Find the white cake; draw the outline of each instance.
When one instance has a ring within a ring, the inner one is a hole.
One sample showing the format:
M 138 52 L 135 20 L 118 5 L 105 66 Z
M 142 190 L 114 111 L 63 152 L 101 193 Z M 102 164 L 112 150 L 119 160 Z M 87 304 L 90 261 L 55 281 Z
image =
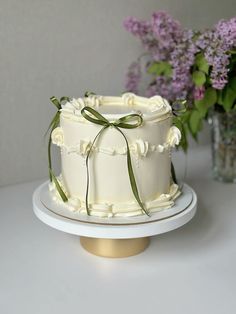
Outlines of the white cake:
M 60 185 L 68 198 L 67 204 L 68 210 L 78 211 L 87 215 L 85 199 L 87 184 L 86 156 L 96 135 L 101 130 L 102 126 L 88 121 L 81 113 L 81 109 L 86 106 L 91 107 L 101 114 L 109 121 L 115 121 L 124 116 L 134 113 L 141 115 L 143 121 L 141 126 L 131 129 L 120 128 L 128 140 L 134 175 L 140 198 L 147 212 L 152 213 L 173 206 L 175 198 L 180 194 L 177 184 L 173 182 L 171 175 L 171 148 L 179 143 L 181 136 L 179 129 L 172 125 L 172 111 L 168 102 L 160 96 L 149 98 L 140 97 L 127 92 L 120 97 L 112 97 L 93 95 L 83 98 L 73 99 L 65 104 L 60 111 L 60 126 L 54 129 L 51 136 L 52 142 L 61 147 L 61 175 L 57 178 Z M 98 137 L 93 146 L 89 155 L 88 161 L 89 177 L 90 181 L 88 193 L 89 213 L 98 217 L 135 216 L 145 214 L 133 194 L 127 167 L 127 148 L 125 140 L 121 133 L 114 127 L 110 126 Z M 60 196 L 54 184 L 50 183 L 50 190 L 54 198 L 60 201 Z

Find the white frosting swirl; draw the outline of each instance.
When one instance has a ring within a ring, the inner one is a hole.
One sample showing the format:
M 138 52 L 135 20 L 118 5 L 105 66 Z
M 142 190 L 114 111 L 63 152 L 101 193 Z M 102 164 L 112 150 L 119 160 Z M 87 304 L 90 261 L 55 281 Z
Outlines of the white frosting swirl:
M 129 147 L 131 153 L 137 157 L 147 157 L 148 153 L 152 153 L 157 152 L 162 153 L 170 149 L 170 144 L 166 142 L 162 144 L 156 145 L 144 140 L 139 138 L 134 141 L 130 143 Z M 63 144 L 61 147 L 66 154 L 72 154 L 74 153 L 82 156 L 86 156 L 88 151 L 91 146 L 92 142 L 86 139 L 81 139 L 78 144 L 74 145 L 67 145 Z M 92 151 L 109 155 L 127 155 L 127 145 L 121 146 L 97 146 L 95 143 L 92 148 Z
M 72 197 L 71 196 L 68 200 L 68 204 L 67 204 L 69 209 L 72 211 L 76 211 L 80 209 L 81 207 L 81 202 L 78 198 Z
M 167 143 L 172 147 L 173 147 L 179 144 L 181 139 L 181 133 L 179 129 L 175 126 L 172 126 L 169 131 L 167 137 Z
M 147 154 L 149 149 L 149 143 L 146 141 L 141 140 L 143 139 L 137 139 L 132 145 L 132 152 L 137 155 L 139 156 L 146 157 Z
M 53 130 L 51 135 L 52 143 L 58 146 L 62 146 L 64 143 L 64 136 L 63 131 L 61 127 L 58 127 Z
M 96 95 L 93 94 L 89 95 L 89 96 L 82 99 L 86 105 L 87 106 L 96 107 L 98 108 L 102 103 L 102 101 L 103 97 L 99 95 Z
M 97 111 L 102 106 L 115 106 L 122 109 L 130 107 L 130 112 L 141 112 L 143 119 L 147 121 L 157 121 L 162 120 L 170 116 L 172 111 L 168 101 L 160 96 L 154 96 L 150 98 L 141 97 L 136 95 L 132 93 L 126 93 L 119 97 L 115 97 L 95 95 L 92 94 L 87 97 L 81 98 L 76 99 L 74 98 L 69 102 L 62 106 L 61 112 L 63 116 L 69 119 L 75 120 L 79 122 L 88 123 L 88 122 L 81 114 L 81 109 L 85 106 L 89 106 L 94 107 Z M 118 109 L 117 113 L 111 114 L 103 114 L 107 119 L 112 120 L 116 119 L 122 116 Z
M 136 95 L 132 93 L 125 93 L 122 95 L 122 99 L 124 103 L 124 105 L 129 106 L 133 106 L 134 104 L 134 102 Z

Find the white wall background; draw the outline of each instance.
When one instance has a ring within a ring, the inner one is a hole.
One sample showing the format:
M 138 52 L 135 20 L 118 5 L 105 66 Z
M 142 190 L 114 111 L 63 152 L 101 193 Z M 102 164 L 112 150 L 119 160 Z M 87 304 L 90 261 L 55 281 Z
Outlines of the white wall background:
M 101 94 L 120 94 L 124 89 L 124 77 L 127 66 L 141 51 L 140 43 L 123 29 L 122 22 L 126 16 L 133 15 L 142 18 L 149 18 L 154 10 L 166 10 L 177 18 L 187 27 L 196 28 L 210 26 L 221 18 L 228 18 L 236 14 L 236 0 L 217 1 L 213 0 L 135 0 L 7 0 L 0 0 L 0 101 L 1 105 L 0 116 L 0 186 L 40 178 L 47 176 L 47 169 L 46 146 L 43 139 L 43 135 L 54 112 L 54 108 L 49 102 L 49 97 L 55 95 L 59 97 L 63 95 L 74 96 L 80 96 L 87 90 L 91 90 Z

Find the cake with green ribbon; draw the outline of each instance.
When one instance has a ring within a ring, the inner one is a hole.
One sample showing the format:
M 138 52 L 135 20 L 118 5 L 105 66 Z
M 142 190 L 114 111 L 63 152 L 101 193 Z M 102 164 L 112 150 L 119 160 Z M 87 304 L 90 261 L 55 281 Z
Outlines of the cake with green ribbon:
M 50 182 L 49 189 L 54 200 L 58 202 L 64 202 L 69 210 L 78 212 L 82 214 L 101 217 L 128 217 L 142 215 L 149 215 L 153 213 L 173 206 L 176 199 L 180 193 L 173 171 L 171 160 L 171 149 L 180 142 L 181 134 L 178 128 L 172 124 L 172 109 L 168 102 L 160 96 L 155 96 L 150 98 L 140 97 L 130 93 L 126 93 L 119 97 L 101 96 L 91 93 L 82 98 L 74 99 L 63 97 L 59 100 L 54 97 L 50 99 L 57 108 L 57 112 L 49 127 L 50 135 L 48 149 Z M 60 147 L 61 153 L 61 173 L 58 177 L 53 173 L 51 157 L 51 143 Z

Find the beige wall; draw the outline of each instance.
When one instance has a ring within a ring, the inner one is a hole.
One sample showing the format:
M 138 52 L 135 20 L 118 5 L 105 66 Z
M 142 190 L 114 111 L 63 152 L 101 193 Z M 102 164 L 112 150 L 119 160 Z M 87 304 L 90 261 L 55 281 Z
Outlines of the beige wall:
M 122 28 L 122 21 L 128 15 L 134 15 L 143 18 L 148 18 L 154 10 L 164 9 L 168 11 L 181 21 L 187 27 L 204 27 L 212 24 L 222 17 L 229 17 L 236 13 L 236 0 L 217 1 L 213 0 L 176 1 L 166 0 L 144 0 L 140 1 L 128 0 L 21 0 L 0 0 L 0 100 L 1 104 L 0 119 L 0 185 L 4 185 L 41 178 L 47 176 L 46 146 L 43 140 L 43 135 L 52 117 L 54 110 L 53 106 L 49 104 L 49 96 L 54 95 L 79 96 L 87 90 L 91 90 L 101 94 L 120 94 L 124 88 L 124 75 L 128 64 L 141 52 L 139 43 Z

